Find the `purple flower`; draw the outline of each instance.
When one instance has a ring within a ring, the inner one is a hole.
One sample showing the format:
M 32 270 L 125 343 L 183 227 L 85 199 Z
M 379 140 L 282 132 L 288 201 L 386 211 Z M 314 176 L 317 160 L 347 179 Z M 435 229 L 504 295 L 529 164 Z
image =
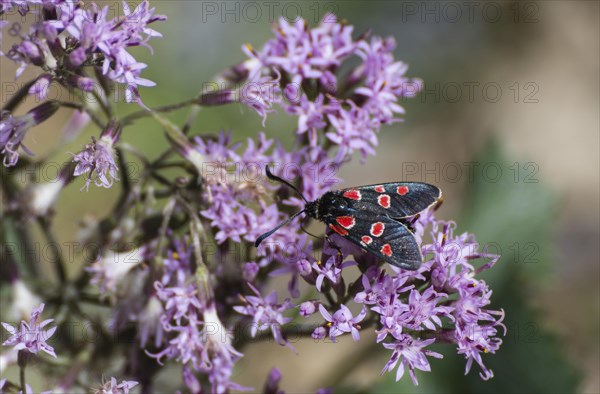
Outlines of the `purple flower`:
M 312 270 L 310 262 L 306 259 L 312 258 L 309 254 L 312 249 L 312 244 L 304 234 L 300 234 L 289 231 L 285 234 L 288 240 L 284 241 L 279 237 L 274 237 L 264 242 L 261 246 L 261 255 L 267 255 L 263 260 L 263 264 L 269 264 L 274 260 L 281 264 L 281 267 L 273 270 L 269 275 L 272 276 L 292 275 L 288 284 L 288 289 L 292 297 L 296 298 L 300 296 L 299 286 L 298 288 L 299 277 L 301 276 L 313 285 L 317 275 L 311 275 Z
M 453 311 L 453 307 L 441 306 L 436 305 L 448 295 L 442 293 L 438 293 L 430 287 L 421 293 L 414 289 L 411 290 L 406 309 L 402 312 L 398 318 L 403 322 L 403 326 L 415 330 L 421 330 L 425 328 L 431 330 L 435 330 L 437 326 L 442 327 L 441 317 L 447 317 L 454 320 L 450 313 Z
M 84 174 L 88 174 L 83 189 L 89 190 L 89 186 L 92 182 L 99 187 L 110 188 L 113 184 L 115 180 L 119 181 L 118 174 L 118 167 L 115 161 L 115 155 L 113 147 L 120 134 L 120 127 L 112 122 L 103 132 L 99 140 L 92 137 L 92 143 L 87 145 L 85 149 L 74 156 L 73 162 L 77 163 L 76 167 L 74 171 L 74 176 L 78 176 Z
M 494 353 L 502 342 L 498 335 L 498 327 L 505 328 L 502 322 L 504 312 L 486 309 L 490 302 L 491 292 L 485 282 L 474 278 L 476 274 L 497 262 L 498 256 L 478 252 L 478 245 L 473 235 L 465 233 L 457 236 L 453 234 L 454 224 L 437 220 L 432 212 L 425 212 L 413 224 L 415 235 L 427 260 L 415 271 L 407 271 L 392 267 L 386 272 L 373 265 L 360 266 L 364 271 L 361 282 L 362 289 L 354 295 L 355 302 L 367 305 L 379 316 L 380 328 L 377 332 L 377 342 L 382 342 L 390 334 L 394 342 L 384 343 L 384 347 L 395 350 L 384 371 L 392 369 L 402 359 L 397 376 L 399 380 L 407 366 L 415 383 L 414 368 L 429 372 L 429 365 L 425 356 L 439 356 L 435 353 L 423 349 L 437 339 L 422 340 L 412 337 L 405 329 L 437 331 L 443 341 L 456 343 L 459 354 L 464 354 L 467 359 L 467 373 L 474 361 L 481 366 L 483 379 L 487 379 L 493 375 L 482 363 L 481 353 Z M 476 269 L 471 262 L 482 257 L 489 259 L 488 263 Z M 431 244 L 426 239 L 426 230 L 430 227 Z M 352 254 L 352 250 L 343 250 L 343 255 Z M 443 329 L 449 326 L 453 326 L 455 330 Z
M 488 321 L 494 321 L 497 319 L 486 309 L 483 308 L 491 303 L 490 299 L 492 292 L 484 281 L 480 281 L 472 279 L 468 283 L 464 283 L 464 285 L 457 290 L 460 296 L 453 304 L 454 310 L 454 316 L 461 322 L 465 324 L 471 324 L 476 323 L 481 320 Z
M 33 217 L 43 217 L 52 211 L 53 205 L 56 201 L 64 187 L 71 179 L 70 169 L 67 167 L 63 167 L 60 172 L 57 179 L 50 180 L 47 182 L 32 184 L 27 190 L 26 197 L 28 213 Z
M 159 364 L 162 365 L 162 358 L 172 359 L 182 364 L 201 365 L 201 359 L 200 355 L 203 354 L 205 347 L 200 330 L 201 322 L 197 320 L 196 315 L 192 315 L 187 323 L 183 325 L 172 325 L 167 322 L 167 318 L 163 319 L 165 330 L 173 337 L 167 343 L 167 347 L 155 355 L 146 351 L 148 355 L 156 359 Z
M 311 335 L 312 338 L 316 340 L 319 340 L 324 339 L 327 335 L 327 331 L 325 327 L 320 326 L 320 327 L 315 328 L 315 329 Z
M 483 380 L 487 380 L 493 377 L 493 372 L 484 365 L 481 357 L 481 353 L 495 353 L 499 348 L 503 340 L 497 337 L 498 333 L 497 326 L 503 327 L 503 335 L 506 335 L 506 328 L 502 322 L 504 315 L 503 311 L 497 314 L 501 317 L 495 323 L 478 325 L 477 323 L 464 325 L 460 324 L 456 324 L 456 336 L 458 347 L 458 353 L 464 355 L 467 359 L 465 374 L 469 372 L 474 360 L 481 368 L 480 376 Z
M 331 256 L 324 265 L 319 261 L 312 264 L 312 267 L 317 274 L 316 282 L 316 286 L 317 290 L 321 291 L 322 286 L 325 279 L 326 279 L 333 285 L 337 285 L 340 281 L 343 268 L 357 264 L 353 261 L 347 261 L 342 263 L 340 258 L 337 256 Z
M 93 392 L 96 394 L 129 394 L 130 390 L 134 387 L 138 385 L 138 382 L 134 381 L 126 381 L 124 380 L 118 383 L 116 378 L 112 377 L 100 387 Z
M 247 305 L 243 306 L 235 306 L 234 310 L 243 315 L 251 316 L 253 320 L 253 324 L 250 332 L 252 337 L 255 337 L 258 332 L 270 329 L 276 342 L 281 345 L 289 344 L 282 334 L 282 326 L 291 321 L 291 318 L 285 318 L 282 313 L 293 306 L 288 298 L 281 304 L 277 303 L 277 294 L 275 290 L 267 296 L 263 298 L 260 293 L 255 287 L 248 283 L 248 285 L 257 296 L 245 296 L 244 299 Z
M 205 294 L 199 290 L 197 282 L 192 281 L 192 250 L 185 241 L 174 240 L 175 251 L 170 251 L 168 258 L 163 261 L 163 275 L 160 281 L 155 281 L 157 296 L 164 304 L 164 312 L 161 317 L 162 327 L 169 338 L 165 348 L 156 354 L 147 353 L 160 363 L 163 358 L 172 359 L 184 365 L 184 380 L 191 392 L 200 392 L 198 381 L 194 375 L 194 370 L 207 375 L 214 392 L 222 392 L 231 389 L 244 389 L 231 380 L 234 364 L 243 355 L 236 351 L 231 344 L 232 335 L 219 318 L 214 301 L 206 297 L 211 294 Z
M 202 215 L 211 220 L 211 225 L 218 229 L 215 238 L 218 243 L 222 243 L 229 239 L 240 243 L 243 239 L 253 242 L 262 233 L 274 227 L 282 218 L 276 205 L 265 201 L 265 190 L 262 182 L 264 166 L 273 160 L 268 153 L 272 146 L 274 141 L 266 138 L 264 133 L 260 133 L 258 142 L 248 139 L 245 149 L 241 150 L 242 144 L 231 144 L 231 134 L 221 131 L 217 140 L 196 138 L 195 143 L 189 151 L 202 156 L 198 169 L 206 185 L 205 192 L 203 196 L 207 202 L 207 209 L 201 211 Z M 249 207 L 250 202 L 256 203 L 258 211 Z
M 147 66 L 137 61 L 127 50 L 131 47 L 144 46 L 152 50 L 148 43 L 149 39 L 162 35 L 149 27 L 153 22 L 166 20 L 165 16 L 155 14 L 155 9 L 149 7 L 148 1 L 143 1 L 132 11 L 127 3 L 123 1 L 123 12 L 119 17 L 109 18 L 109 7 L 100 7 L 94 3 L 83 5 L 65 1 L 43 1 L 44 9 L 40 22 L 32 25 L 28 35 L 20 33 L 21 26 L 14 27 L 23 41 L 13 46 L 7 56 L 18 64 L 17 78 L 29 63 L 46 70 L 51 69 L 58 74 L 70 74 L 80 81 L 71 85 L 88 90 L 93 87 L 91 81 L 84 77 L 76 78 L 82 74 L 82 68 L 88 66 L 101 66 L 103 74 L 109 79 L 126 85 L 126 98 L 128 102 L 138 101 L 141 105 L 137 86 L 153 86 L 155 83 L 141 77 L 141 70 Z M 61 32 L 64 40 L 57 39 Z M 20 7 L 24 14 L 29 10 Z
M 308 260 L 304 259 L 299 259 L 296 265 L 299 274 L 303 276 L 308 276 L 312 271 L 312 266 Z
M 249 390 L 250 388 L 242 386 L 232 381 L 233 369 L 236 361 L 244 355 L 235 350 L 231 344 L 232 336 L 230 332 L 223 326 L 216 312 L 214 304 L 209 304 L 203 314 L 204 328 L 202 332 L 204 341 L 206 344 L 205 351 L 202 355 L 202 364 L 197 368 L 201 371 L 208 373 L 208 378 L 212 388 L 212 392 L 217 393 L 224 392 L 230 390 L 238 390 L 242 391 Z
M 281 371 L 277 368 L 273 368 L 269 371 L 263 392 L 266 394 L 283 394 L 283 391 L 279 390 L 279 385 L 282 379 L 282 375 Z
M 337 336 L 343 335 L 345 333 L 350 333 L 355 341 L 360 340 L 359 325 L 358 323 L 362 321 L 366 315 L 367 312 L 365 306 L 356 317 L 353 317 L 352 313 L 346 306 L 342 304 L 339 310 L 334 313 L 333 316 L 326 310 L 324 306 L 320 304 L 319 307 L 320 314 L 328 321 L 330 339 L 335 342 Z
M 154 346 L 158 347 L 163 343 L 164 331 L 163 326 L 161 323 L 161 317 L 164 313 L 163 305 L 157 297 L 153 295 L 148 300 L 144 308 L 140 313 L 138 317 L 138 334 L 140 341 L 140 347 L 145 348 L 148 341 L 151 337 L 154 337 Z
M 45 342 L 55 333 L 57 327 L 53 327 L 47 330 L 42 329 L 55 319 L 49 319 L 39 322 L 44 306 L 43 302 L 31 312 L 29 324 L 25 320 L 21 321 L 19 329 L 7 323 L 2 322 L 2 326 L 12 335 L 1 345 L 6 346 L 13 346 L 15 350 L 21 351 L 22 350 L 35 354 L 42 351 L 56 358 L 57 357 L 52 347 Z
M 90 115 L 86 112 L 77 110 L 72 113 L 70 118 L 68 122 L 65 126 L 63 130 L 63 139 L 65 142 L 69 142 L 75 139 L 79 134 L 89 123 L 91 119 Z
M 7 54 L 7 57 L 19 65 L 16 72 L 16 76 L 19 77 L 23 72 L 28 64 L 33 64 L 36 66 L 40 67 L 44 65 L 46 61 L 46 53 L 50 52 L 45 47 L 45 43 L 37 38 L 34 38 L 30 40 L 24 40 L 19 44 L 14 44 Z M 16 25 L 12 28 L 14 29 L 21 25 Z
M 157 281 L 155 284 L 156 293 L 158 298 L 164 302 L 164 307 L 165 311 L 163 321 L 163 325 L 168 324 L 167 322 L 173 319 L 177 322 L 178 325 L 181 324 L 181 319 L 184 318 L 189 319 L 197 313 L 202 307 L 197 295 L 198 291 L 195 285 L 191 283 L 176 286 L 168 287 Z
M 101 297 L 108 297 L 114 300 L 125 278 L 130 271 L 143 262 L 145 258 L 146 248 L 143 246 L 132 250 L 121 252 L 117 252 L 108 250 L 95 262 L 89 267 L 83 268 L 90 273 L 91 277 L 90 283 L 99 287 Z
M 71 22 L 66 28 L 71 35 L 78 40 L 81 46 L 90 57 L 93 53 L 101 53 L 105 56 L 102 68 L 103 74 L 116 82 L 126 84 L 126 98 L 128 102 L 139 101 L 137 86 L 155 86 L 154 82 L 140 77 L 142 69 L 147 68 L 146 64 L 138 62 L 127 50 L 131 46 L 145 46 L 151 49 L 147 43 L 150 38 L 162 36 L 148 26 L 153 22 L 166 20 L 165 16 L 155 14 L 155 8 L 149 8 L 148 1 L 143 1 L 132 12 L 127 3 L 123 2 L 123 17 L 118 19 L 107 19 L 109 11 L 108 7 L 98 8 L 95 4 L 91 7 L 85 9 L 77 9 Z
M 383 39 L 379 37 L 373 37 L 370 42 L 364 40 L 358 43 L 358 49 L 357 53 L 363 60 L 364 68 L 360 69 L 365 80 L 365 86 L 356 88 L 355 93 L 361 96 L 363 101 L 362 107 L 367 110 L 382 123 L 388 123 L 398 120 L 393 117 L 395 113 L 404 114 L 404 109 L 396 103 L 399 97 L 413 97 L 421 88 L 421 81 L 410 79 L 405 76 L 408 66 L 404 63 L 395 61 L 393 54 L 396 45 L 393 38 Z
M 52 80 L 52 76 L 48 74 L 41 75 L 31 87 L 28 92 L 30 95 L 34 95 L 40 100 L 46 100 L 48 92 L 48 88 Z
M 404 109 L 397 103 L 398 97 L 393 92 L 389 90 L 385 80 L 379 78 L 373 87 L 360 87 L 356 89 L 356 93 L 366 97 L 366 101 L 362 107 L 378 118 L 383 123 L 391 123 L 394 119 L 394 113 L 404 114 Z
M 233 361 L 226 358 L 221 357 L 212 359 L 212 367 L 208 374 L 208 379 L 211 385 L 211 392 L 216 394 L 221 393 L 229 392 L 229 390 L 242 391 L 250 391 L 252 388 L 239 385 L 231 380 L 234 365 Z
M 307 317 L 315 313 L 317 307 L 317 303 L 313 301 L 307 301 L 302 303 L 299 307 L 299 314 L 302 316 Z
M 244 264 L 242 269 L 243 271 L 243 277 L 245 281 L 249 282 L 253 281 L 258 273 L 260 268 L 256 262 L 249 262 Z
M 193 272 L 192 264 L 193 250 L 192 246 L 186 238 L 182 239 L 174 239 L 172 247 L 167 253 L 167 257 L 163 261 L 163 267 L 162 276 L 160 283 L 165 286 L 170 284 L 179 285 L 185 285 L 187 280 Z
M 371 117 L 368 111 L 357 106 L 353 102 L 349 101 L 350 109 L 347 110 L 341 109 L 335 114 L 328 115 L 328 119 L 334 129 L 326 133 L 326 137 L 331 141 L 339 146 L 339 150 L 336 159 L 337 162 L 342 162 L 344 158 L 356 151 L 360 151 L 363 161 L 369 155 L 374 155 L 378 141 L 375 133 L 379 128 L 379 121 Z
M 401 338 L 404 327 L 403 325 L 404 321 L 400 319 L 400 314 L 407 308 L 398 297 L 394 295 L 389 296 L 390 301 L 374 307 L 370 309 L 378 314 L 379 314 L 381 328 L 376 331 L 377 335 L 377 343 L 381 342 L 390 334 L 395 338 Z
M 200 383 L 198 379 L 197 379 L 189 365 L 185 365 L 182 372 L 182 377 L 185 384 L 189 390 L 191 394 L 198 394 L 202 393 L 202 388 Z
M 0 113 L 0 152 L 4 157 L 3 164 L 7 167 L 16 165 L 18 161 L 19 155 L 18 151 L 21 147 L 29 156 L 34 154 L 21 143 L 29 129 L 41 123 L 49 118 L 58 110 L 59 106 L 53 102 L 47 102 L 33 109 L 23 116 L 13 116 L 7 112 Z
M 393 277 L 385 273 L 385 271 L 379 271 L 372 284 L 370 283 L 368 275 L 363 274 L 361 279 L 363 287 L 363 291 L 358 292 L 354 298 L 355 302 L 370 305 L 386 305 L 391 304 L 390 299 L 390 295 L 395 295 L 398 293 L 402 293 L 414 287 L 414 285 L 405 285 L 408 279 L 409 278 L 403 278 Z
M 314 101 L 310 101 L 305 94 L 303 94 L 296 105 L 290 105 L 286 107 L 287 112 L 298 116 L 298 124 L 297 133 L 302 134 L 307 133 L 309 145 L 315 148 L 318 144 L 318 130 L 326 126 L 325 116 L 328 109 L 326 105 L 324 105 L 324 96 L 320 93 Z
M 420 370 L 429 372 L 431 370 L 427 356 L 438 358 L 444 357 L 436 352 L 425 349 L 424 348 L 435 342 L 435 339 L 423 340 L 416 339 L 404 333 L 399 339 L 392 343 L 384 343 L 383 346 L 388 349 L 393 350 L 392 356 L 382 370 L 382 374 L 387 371 L 392 371 L 400 361 L 396 375 L 396 381 L 400 380 L 407 368 L 414 384 L 418 386 L 418 382 L 414 372 L 415 368 Z
M 289 23 L 282 17 L 274 27 L 275 38 L 271 39 L 258 52 L 248 45 L 242 48 L 250 59 L 230 71 L 229 76 L 251 81 L 273 75 L 281 76 L 281 81 L 289 81 L 280 94 L 284 97 L 269 101 L 280 104 L 288 113 L 298 116 L 297 132 L 300 136 L 307 134 L 308 145 L 312 148 L 319 146 L 319 132 L 324 133 L 328 139 L 340 147 L 335 160 L 338 164 L 345 160 L 355 151 L 359 150 L 364 159 L 374 153 L 377 142 L 377 133 L 382 123 L 390 123 L 398 120 L 395 115 L 404 113 L 404 109 L 398 104 L 399 98 L 414 96 L 421 87 L 421 81 L 406 78 L 407 65 L 395 60 L 393 54 L 395 40 L 374 37 L 368 42 L 365 34 L 356 40 L 352 39 L 353 27 L 337 21 L 334 15 L 328 14 L 320 25 L 311 30 L 303 19 L 299 18 L 293 23 Z M 354 66 L 347 75 L 340 75 L 340 67 L 355 55 L 363 61 L 358 66 Z M 338 84 L 344 86 L 343 95 L 338 92 Z M 313 91 L 306 91 L 312 86 L 319 86 Z M 327 125 L 333 126 L 325 133 Z
M 280 100 L 279 82 L 279 78 L 275 79 L 268 77 L 264 77 L 254 81 L 248 81 L 234 93 L 235 99 L 234 101 L 239 102 L 253 109 L 263 118 L 262 122 L 264 126 L 268 112 L 272 112 L 272 105 Z
M 299 17 L 293 25 L 289 23 L 282 17 L 274 28 L 275 38 L 267 42 L 261 51 L 257 53 L 246 47 L 246 52 L 251 58 L 256 59 L 265 67 L 271 67 L 276 68 L 290 75 L 292 83 L 300 85 L 304 79 L 318 79 L 325 83 L 332 81 L 330 70 L 337 68 L 346 56 L 351 53 L 355 45 L 351 37 L 353 28 L 349 26 L 335 23 L 335 17 L 331 20 L 326 20 L 317 28 L 309 30 L 305 21 Z
M 7 12 L 11 11 L 14 7 L 18 8 L 18 12 L 22 15 L 25 15 L 29 10 L 29 6 L 27 2 L 27 0 L 2 0 L 0 3 L 0 12 Z

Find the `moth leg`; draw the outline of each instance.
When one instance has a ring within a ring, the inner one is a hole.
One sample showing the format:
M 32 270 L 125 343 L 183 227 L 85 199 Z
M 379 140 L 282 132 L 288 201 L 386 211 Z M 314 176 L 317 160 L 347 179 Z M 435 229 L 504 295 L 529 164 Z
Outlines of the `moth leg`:
M 443 197 L 440 197 L 437 201 L 432 207 L 433 211 L 436 211 L 440 208 L 444 201 Z
M 420 214 L 418 214 L 408 220 L 404 219 L 400 220 L 400 222 L 406 226 L 411 233 L 415 233 L 415 223 L 419 220 L 420 216 Z
M 300 223 L 300 227 L 303 232 L 310 236 L 311 236 L 316 239 L 321 240 L 324 238 L 315 235 L 309 232 L 304 226 L 304 222 L 303 221 Z
M 337 255 L 338 259 L 341 259 L 343 255 L 342 254 L 341 249 L 332 239 L 326 232 L 324 235 L 325 240 L 328 242 L 331 247 L 337 251 Z

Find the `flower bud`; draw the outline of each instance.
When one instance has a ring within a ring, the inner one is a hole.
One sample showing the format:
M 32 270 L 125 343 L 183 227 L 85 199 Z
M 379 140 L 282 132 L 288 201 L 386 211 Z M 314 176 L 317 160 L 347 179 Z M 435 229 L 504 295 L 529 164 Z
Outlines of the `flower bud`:
M 19 48 L 21 53 L 29 59 L 34 65 L 39 66 L 43 66 L 45 62 L 43 53 L 37 45 L 30 41 L 23 41 Z
M 69 60 L 70 64 L 74 67 L 78 67 L 82 65 L 86 60 L 87 59 L 87 55 L 84 49 L 80 47 L 79 47 L 69 54 Z

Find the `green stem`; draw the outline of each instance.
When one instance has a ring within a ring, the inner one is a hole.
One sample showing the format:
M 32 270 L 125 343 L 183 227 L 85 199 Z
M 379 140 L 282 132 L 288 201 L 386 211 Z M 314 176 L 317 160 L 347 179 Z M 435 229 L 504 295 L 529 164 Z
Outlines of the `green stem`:
M 68 108 L 75 109 L 81 112 L 85 112 L 89 115 L 92 120 L 99 128 L 103 129 L 105 126 L 101 119 L 92 111 L 84 105 L 70 102 L 57 101 L 58 104 L 62 107 Z
M 28 96 L 28 92 L 31 87 L 36 83 L 39 77 L 39 76 L 23 85 L 17 92 L 4 106 L 0 112 L 6 111 L 11 112 Z
M 22 391 L 23 392 L 27 392 L 26 388 L 25 371 L 25 367 L 23 366 L 21 367 L 20 368 L 20 384 Z
M 330 305 L 328 305 L 332 308 L 334 308 L 338 306 L 338 302 L 337 304 L 330 293 L 329 289 L 328 291 L 324 293 L 325 296 Z
M 49 244 L 55 246 L 50 248 L 53 255 L 54 266 L 58 277 L 60 281 L 64 286 L 67 280 L 67 276 L 65 270 L 65 265 L 60 248 L 60 246 L 50 228 L 49 222 L 43 217 L 38 217 L 38 223 L 44 236 Z
M 258 333 L 256 337 L 252 338 L 248 337 L 247 332 L 243 335 L 235 336 L 233 346 L 237 349 L 241 349 L 247 345 L 252 343 L 265 341 L 268 340 L 272 340 L 273 338 L 272 332 L 270 330 L 266 330 Z M 294 337 L 310 337 L 317 325 L 294 325 L 293 331 L 288 328 L 290 327 L 281 327 L 283 328 L 282 332 L 285 337 L 293 336 Z M 242 327 L 243 322 L 240 327 L 241 332 L 243 332 Z
M 18 353 L 17 357 L 17 361 L 19 368 L 20 385 L 21 387 L 22 392 L 27 392 L 26 387 L 25 370 L 27 362 L 28 355 L 28 351 L 26 350 L 19 350 Z
M 167 235 L 168 226 L 176 206 L 176 197 L 171 197 L 167 202 L 163 210 L 163 218 L 159 232 L 158 240 L 156 248 L 156 255 L 160 260 L 162 257 Z
M 121 122 L 123 125 L 127 125 L 135 120 L 146 117 L 152 116 L 153 113 L 160 112 L 169 112 L 183 108 L 193 105 L 198 105 L 198 99 L 194 98 L 185 101 L 168 105 L 153 108 L 152 107 L 150 111 L 142 110 L 134 112 L 122 118 Z
M 108 105 L 105 101 L 95 89 L 91 91 L 93 95 L 99 103 L 104 112 L 107 117 L 107 118 L 112 119 L 114 116 L 112 108 Z

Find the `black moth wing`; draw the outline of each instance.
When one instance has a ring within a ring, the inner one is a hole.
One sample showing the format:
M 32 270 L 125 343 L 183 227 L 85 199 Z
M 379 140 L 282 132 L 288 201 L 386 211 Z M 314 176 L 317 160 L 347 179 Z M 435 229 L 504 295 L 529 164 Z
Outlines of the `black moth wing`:
M 423 259 L 421 252 L 413 233 L 402 223 L 402 219 L 416 215 L 435 204 L 441 197 L 441 190 L 435 186 L 426 183 L 414 182 L 396 182 L 370 185 L 346 189 L 324 195 L 321 202 L 327 207 L 322 218 L 332 229 L 340 235 L 387 262 L 404 269 L 414 270 L 419 267 Z
M 412 232 L 401 222 L 384 215 L 370 215 L 366 217 L 362 215 L 358 214 L 354 225 L 343 237 L 356 244 L 366 251 L 375 255 L 388 263 L 401 268 L 409 270 L 416 270 L 422 262 L 423 258 L 420 248 Z M 336 225 L 336 229 L 343 230 L 343 229 Z
M 341 190 L 336 192 L 345 197 L 351 207 L 355 210 L 361 212 L 367 212 L 371 215 L 383 215 L 396 219 L 409 217 L 417 214 L 431 206 L 441 198 L 441 190 L 437 187 L 430 184 L 418 182 L 392 182 L 358 187 Z

